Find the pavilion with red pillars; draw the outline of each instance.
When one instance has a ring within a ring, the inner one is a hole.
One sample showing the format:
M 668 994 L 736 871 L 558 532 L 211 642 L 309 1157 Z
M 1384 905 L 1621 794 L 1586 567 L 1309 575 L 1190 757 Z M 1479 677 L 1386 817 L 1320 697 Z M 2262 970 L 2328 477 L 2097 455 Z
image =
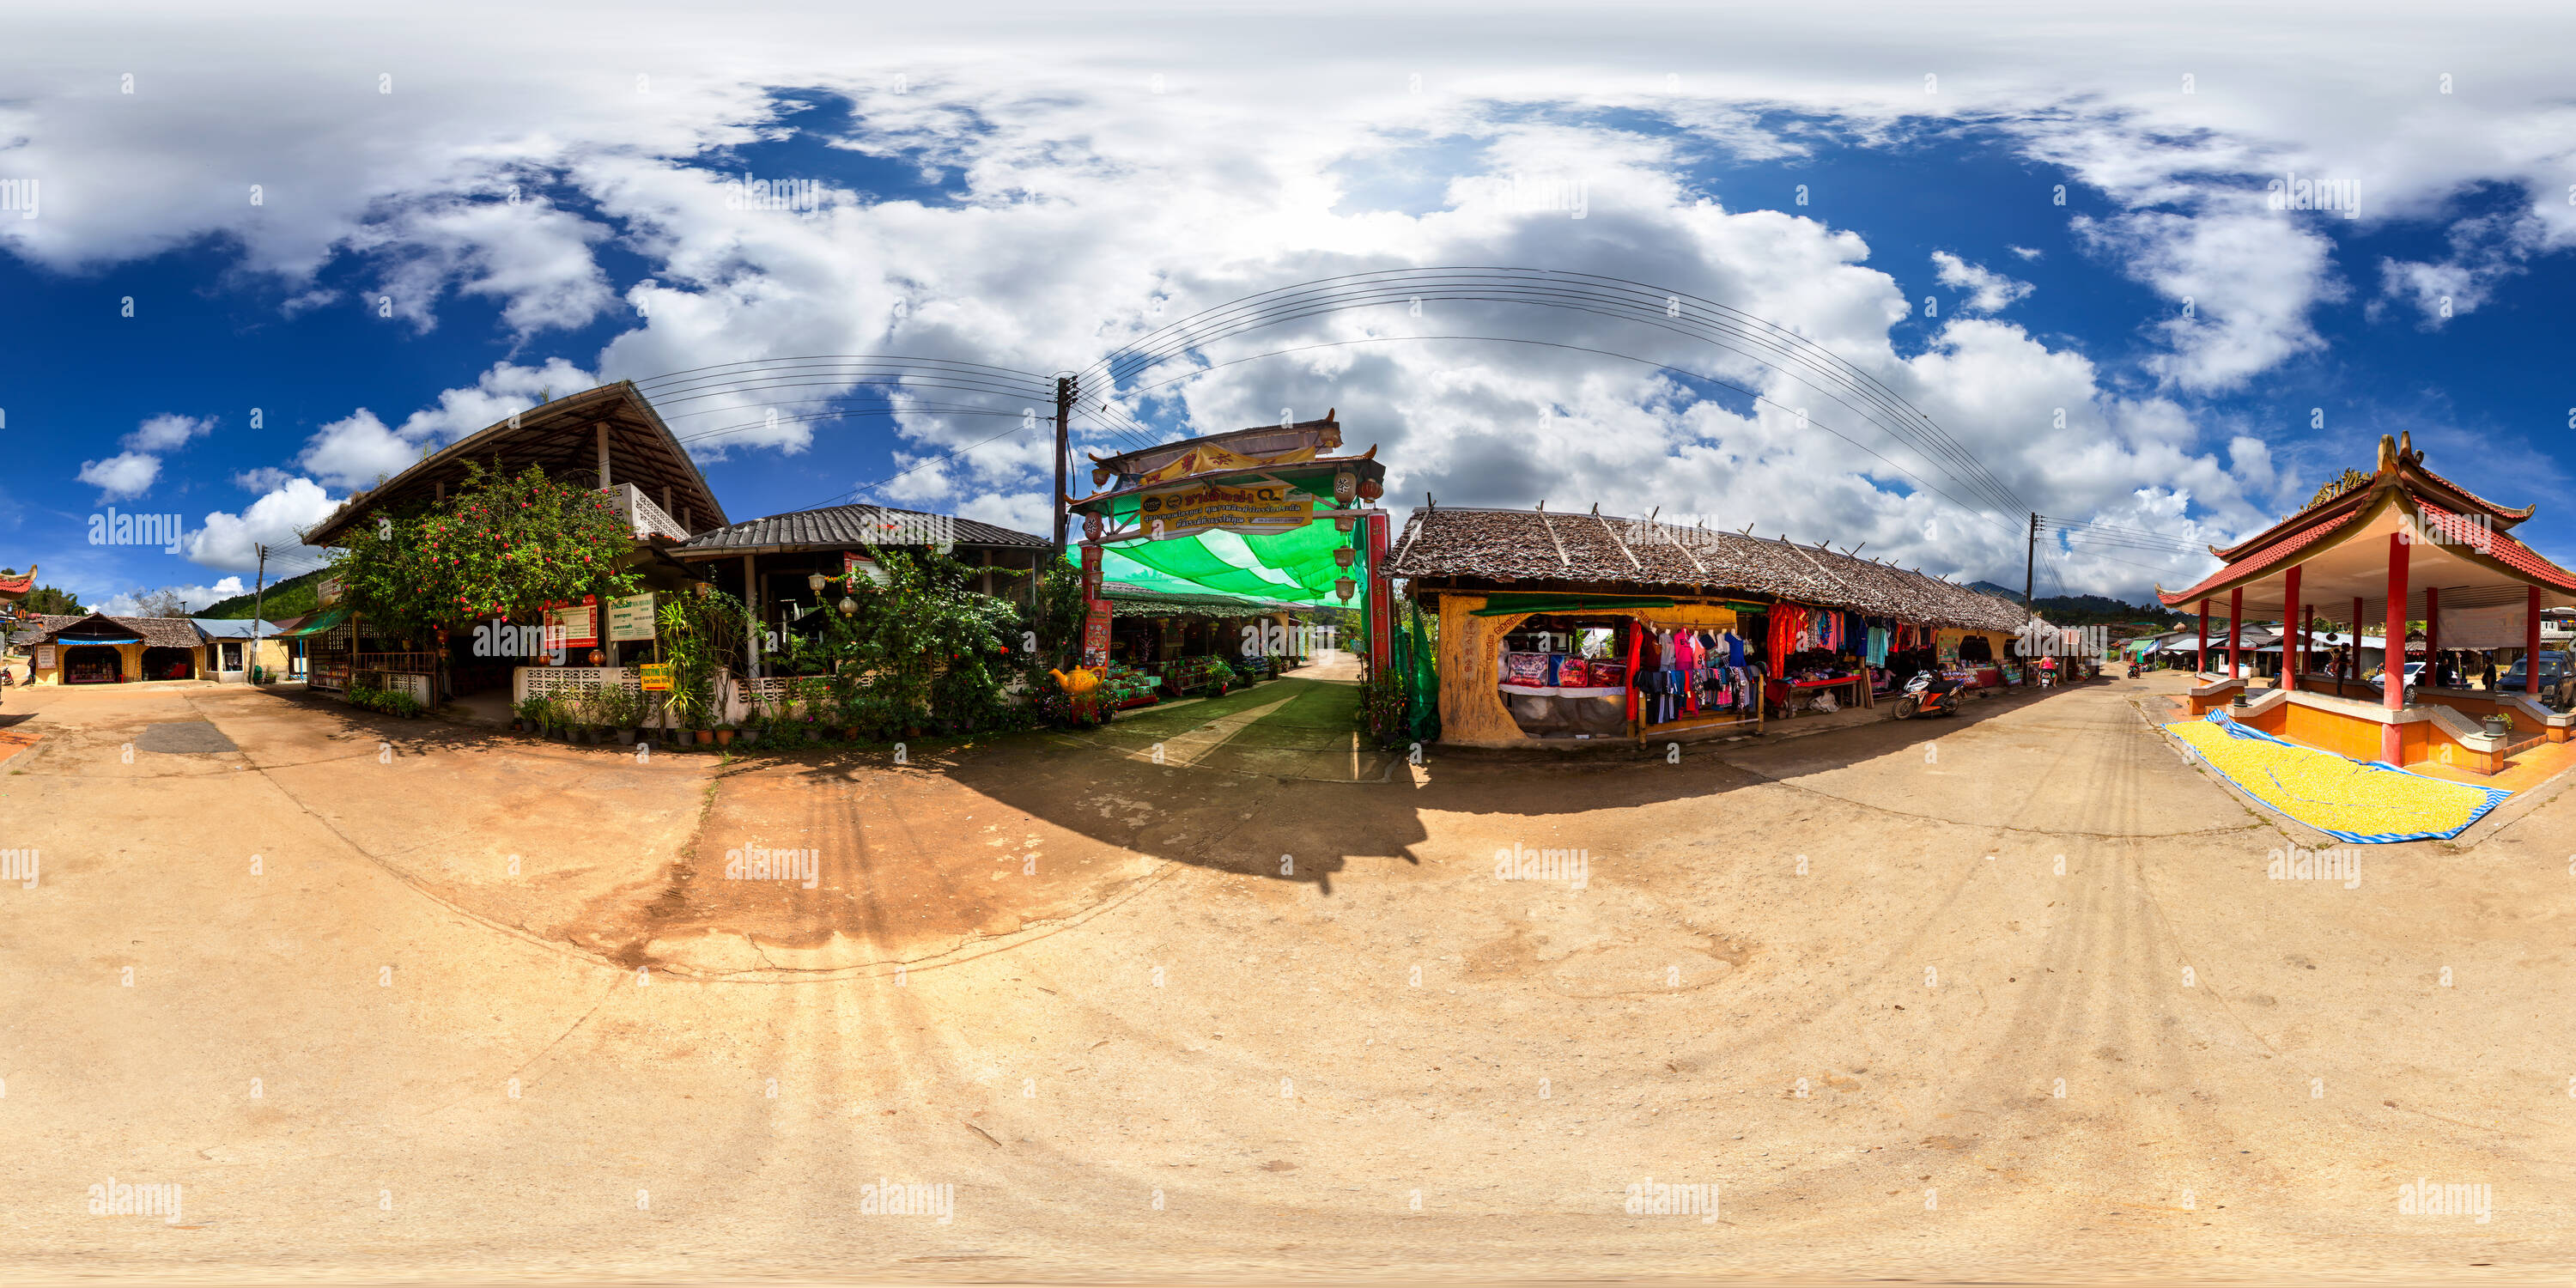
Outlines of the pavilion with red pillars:
M 2224 707 L 2249 727 L 2348 756 L 2398 766 L 2429 761 L 2487 774 L 2501 772 L 2510 756 L 2536 743 L 2568 741 L 2576 721 L 2538 701 L 2542 610 L 2576 604 L 2576 574 L 2541 556 L 2509 533 L 2535 509 L 2501 507 L 2426 469 L 2410 438 L 2382 437 L 2374 474 L 2349 473 L 2305 508 L 2242 543 L 2212 550 L 2226 565 L 2188 590 L 2157 592 L 2165 606 L 2200 614 L 2200 679 L 2189 695 L 2193 715 Z M 2320 611 L 2361 633 L 2364 622 L 2380 629 L 2391 671 L 2403 677 L 2408 621 L 2426 621 L 2428 659 L 2446 648 L 2519 648 L 2532 659 L 2519 692 L 2435 688 L 2429 669 L 2411 696 L 2405 683 L 2374 686 L 2363 679 L 2348 653 L 2340 673 L 2312 665 L 2309 647 Z M 2284 622 L 2286 664 L 2274 689 L 2250 695 L 2240 676 L 2241 624 L 2249 618 Z M 2212 606 L 2224 606 L 2226 639 L 2210 639 Z M 2213 645 L 2224 648 L 2224 675 L 2209 673 Z M 2500 715 L 2508 727 L 2499 734 L 2487 717 Z

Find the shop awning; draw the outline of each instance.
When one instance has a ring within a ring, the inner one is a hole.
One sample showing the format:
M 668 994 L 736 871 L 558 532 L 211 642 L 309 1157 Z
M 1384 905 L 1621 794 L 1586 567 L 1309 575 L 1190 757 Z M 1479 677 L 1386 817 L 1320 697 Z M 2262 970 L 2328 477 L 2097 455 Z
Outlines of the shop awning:
M 346 607 L 334 607 L 320 617 L 293 630 L 279 632 L 269 638 L 282 639 L 313 635 L 329 630 L 345 622 L 350 614 Z

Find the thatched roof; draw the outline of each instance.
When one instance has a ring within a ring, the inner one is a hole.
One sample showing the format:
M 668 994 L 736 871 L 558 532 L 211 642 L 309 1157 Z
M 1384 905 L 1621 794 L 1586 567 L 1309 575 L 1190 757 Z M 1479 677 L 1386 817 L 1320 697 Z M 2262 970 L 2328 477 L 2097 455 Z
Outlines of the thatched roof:
M 1741 593 L 1931 625 L 2002 631 L 2018 631 L 2028 619 L 2021 606 L 1950 582 L 1875 561 L 1779 540 L 1594 514 L 1441 507 L 1416 511 L 1396 543 L 1389 570 L 1396 577 L 1518 588 L 1520 582 L 1645 589 L 1661 593 Z
M 81 633 L 90 635 L 113 634 L 119 629 L 141 639 L 147 647 L 195 648 L 205 643 L 205 637 L 193 622 L 186 618 L 115 617 L 95 613 L 80 615 L 27 614 L 9 641 L 14 644 L 31 645 L 53 642 L 66 629 L 84 623 L 97 623 L 93 628 Z M 79 644 L 76 637 L 64 643 Z

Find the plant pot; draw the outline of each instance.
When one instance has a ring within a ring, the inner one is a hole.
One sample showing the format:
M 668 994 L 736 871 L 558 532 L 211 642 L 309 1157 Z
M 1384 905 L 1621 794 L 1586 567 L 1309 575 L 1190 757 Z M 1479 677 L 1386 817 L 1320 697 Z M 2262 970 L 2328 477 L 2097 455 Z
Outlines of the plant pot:
M 860 741 L 860 729 L 854 727 L 845 727 L 842 731 L 844 737 L 847 741 L 855 743 Z
M 719 746 L 730 746 L 735 736 L 735 731 L 728 729 L 713 730 L 715 744 Z
M 754 730 L 743 730 L 740 735 L 739 739 L 742 744 L 747 747 L 759 745 L 763 734 Z
M 630 727 L 620 731 L 620 745 L 631 745 L 644 741 L 647 732 L 639 727 Z
M 2510 730 L 2507 722 L 2502 716 L 2487 716 L 2483 721 L 2486 734 L 2491 737 L 2503 738 L 2509 735 Z

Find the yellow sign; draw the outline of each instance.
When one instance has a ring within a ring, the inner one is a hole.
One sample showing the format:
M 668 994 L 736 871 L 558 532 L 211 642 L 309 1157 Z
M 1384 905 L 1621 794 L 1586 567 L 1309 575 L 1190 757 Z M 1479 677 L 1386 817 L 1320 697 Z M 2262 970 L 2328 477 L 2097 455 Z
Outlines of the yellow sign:
M 668 692 L 672 690 L 672 664 L 644 664 L 640 666 L 641 690 L 648 692 Z
M 1248 535 L 1276 533 L 1296 529 L 1312 522 L 1313 497 L 1280 484 L 1256 484 L 1236 487 L 1212 486 L 1148 494 L 1140 500 L 1136 520 L 1149 536 L 1174 537 L 1219 529 Z
M 1173 481 L 1195 474 L 1308 461 L 1315 457 L 1317 449 L 1311 445 L 1275 453 L 1252 455 L 1237 453 L 1211 443 L 1195 448 L 1141 479 L 1143 485 L 1150 486 Z

